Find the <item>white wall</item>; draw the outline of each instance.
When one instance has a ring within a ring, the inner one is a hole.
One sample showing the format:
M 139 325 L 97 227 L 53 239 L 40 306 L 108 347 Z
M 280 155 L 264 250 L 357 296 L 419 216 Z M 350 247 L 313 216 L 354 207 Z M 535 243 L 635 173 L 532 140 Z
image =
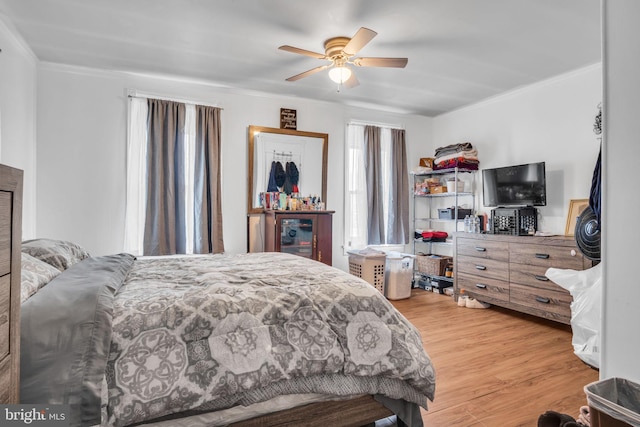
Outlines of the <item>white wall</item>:
M 539 208 L 539 229 L 564 235 L 569 200 L 588 198 L 600 143 L 593 131 L 593 126 L 598 104 L 602 101 L 602 68 L 599 64 L 522 88 L 465 108 L 435 117 L 433 121 L 433 140 L 436 145 L 441 146 L 469 141 L 478 149 L 481 169 L 542 161 L 546 161 L 547 185 L 547 206 Z M 481 179 L 479 179 L 479 211 L 489 213 L 491 208 L 483 208 L 481 193 Z
M 640 233 L 636 218 L 640 209 L 640 199 L 637 195 L 637 169 L 636 160 L 640 158 L 640 81 L 640 28 L 636 22 L 640 12 L 640 3 L 635 0 L 603 0 L 603 32 L 604 84 L 606 96 L 604 102 L 603 184 L 602 188 L 603 204 L 603 254 L 604 286 L 601 378 L 623 377 L 640 384 L 640 342 L 637 329 L 640 324 L 640 284 L 636 252 Z
M 38 206 L 37 231 L 40 236 L 74 240 L 96 255 L 121 251 L 123 246 L 124 215 L 126 126 L 127 114 L 126 89 L 134 89 L 147 93 L 220 105 L 224 110 L 222 114 L 222 176 L 224 237 L 227 253 L 246 252 L 247 133 L 249 125 L 279 127 L 280 107 L 297 109 L 299 130 L 328 133 L 329 139 L 327 208 L 334 210 L 333 252 L 334 266 L 347 270 L 347 259 L 342 255 L 344 148 L 345 125 L 350 120 L 363 120 L 403 125 L 407 132 L 409 160 L 430 154 L 430 118 L 404 115 L 342 106 L 309 100 L 251 93 L 219 87 L 206 83 L 87 69 L 43 63 L 38 68 Z
M 36 59 L 31 50 L 13 28 L 8 24 L 9 20 L 0 15 L 0 81 L 0 162 L 7 165 L 23 170 L 23 239 L 35 237 L 36 211 L 36 129 L 35 124 L 36 102 Z
M 599 143 L 592 131 L 593 122 L 601 96 L 601 68 L 595 66 L 531 86 L 433 119 L 338 106 L 316 101 L 249 93 L 214 86 L 206 83 L 94 70 L 44 63 L 39 66 L 38 93 L 38 235 L 77 241 L 96 254 L 112 253 L 122 249 L 124 216 L 126 122 L 126 90 L 130 88 L 160 95 L 216 104 L 223 107 L 223 212 L 225 245 L 228 252 L 237 253 L 246 251 L 246 200 L 236 194 L 246 192 L 247 142 L 247 126 L 252 125 L 279 127 L 279 108 L 284 107 L 297 109 L 299 130 L 329 133 L 328 207 L 334 210 L 334 265 L 347 270 L 347 262 L 342 253 L 343 222 L 344 126 L 351 119 L 402 125 L 407 129 L 410 168 L 417 164 L 417 158 L 433 156 L 435 147 L 469 140 L 478 148 L 482 167 L 487 167 L 546 160 L 548 175 L 548 206 L 541 209 L 541 230 L 563 233 L 569 199 L 587 198 Z

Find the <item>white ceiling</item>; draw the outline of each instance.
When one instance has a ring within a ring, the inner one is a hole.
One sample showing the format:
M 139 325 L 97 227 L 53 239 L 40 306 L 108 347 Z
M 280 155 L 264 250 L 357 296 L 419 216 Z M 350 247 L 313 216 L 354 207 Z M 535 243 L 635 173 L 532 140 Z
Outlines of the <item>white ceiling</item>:
M 600 0 L 214 0 L 0 0 L 0 12 L 19 32 L 40 60 L 105 69 L 176 75 L 254 91 L 322 100 L 356 106 L 432 116 L 458 108 L 515 88 L 600 62 Z M 407 68 L 355 68 L 360 86 L 339 91 L 323 71 L 295 82 L 286 82 L 285 78 L 326 63 L 322 60 L 278 50 L 283 43 L 322 54 L 324 40 L 337 36 L 351 37 L 362 26 L 378 32 L 377 36 L 359 52 L 358 56 L 377 57 L 408 57 Z

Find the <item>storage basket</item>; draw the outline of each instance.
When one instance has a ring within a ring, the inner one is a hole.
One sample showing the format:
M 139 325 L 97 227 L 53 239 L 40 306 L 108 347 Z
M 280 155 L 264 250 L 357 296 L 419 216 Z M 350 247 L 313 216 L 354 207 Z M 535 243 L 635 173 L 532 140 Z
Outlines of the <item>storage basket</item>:
M 361 251 L 348 251 L 349 259 L 349 270 L 350 274 L 361 278 L 373 286 L 384 295 L 385 291 L 385 268 L 386 254 L 383 252 L 367 250 Z
M 444 276 L 445 271 L 446 267 L 449 263 L 452 263 L 453 259 L 451 256 L 446 256 L 431 254 L 425 255 L 416 255 L 416 263 L 418 272 L 430 275 L 439 276 Z

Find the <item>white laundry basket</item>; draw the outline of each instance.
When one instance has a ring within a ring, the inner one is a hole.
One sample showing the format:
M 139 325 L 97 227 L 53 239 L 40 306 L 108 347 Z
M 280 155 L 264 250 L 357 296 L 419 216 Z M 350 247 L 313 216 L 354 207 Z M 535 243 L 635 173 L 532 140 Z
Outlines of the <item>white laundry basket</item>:
M 373 286 L 383 294 L 385 294 L 385 265 L 386 255 L 384 252 L 369 248 L 357 251 L 348 251 L 349 259 L 349 272 L 353 275 L 362 278 Z
M 411 290 L 412 286 L 414 269 L 413 270 L 414 255 L 396 252 L 388 252 L 386 258 L 385 292 L 385 296 L 391 300 L 405 299 L 411 297 Z

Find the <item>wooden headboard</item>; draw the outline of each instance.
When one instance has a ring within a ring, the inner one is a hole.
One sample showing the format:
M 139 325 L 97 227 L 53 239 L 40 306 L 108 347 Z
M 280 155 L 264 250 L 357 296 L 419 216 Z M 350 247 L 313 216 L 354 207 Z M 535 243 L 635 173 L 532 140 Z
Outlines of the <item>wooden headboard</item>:
M 22 204 L 23 174 L 21 170 L 0 164 L 0 404 L 19 403 L 19 379 L 20 311 L 21 263 L 22 218 Z

